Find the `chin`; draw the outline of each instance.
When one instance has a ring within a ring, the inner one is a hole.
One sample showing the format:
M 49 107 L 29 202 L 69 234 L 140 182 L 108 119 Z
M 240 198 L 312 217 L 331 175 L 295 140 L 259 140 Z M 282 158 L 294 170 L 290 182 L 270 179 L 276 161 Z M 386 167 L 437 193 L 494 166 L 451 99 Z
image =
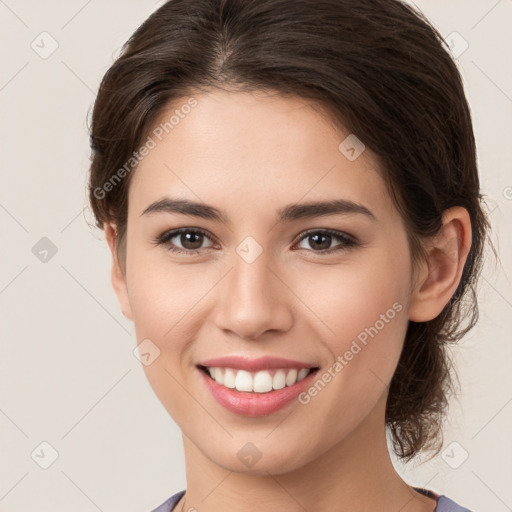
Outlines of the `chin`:
M 278 475 L 287 473 L 302 467 L 308 463 L 306 454 L 302 451 L 303 447 L 293 447 L 273 446 L 272 443 L 266 443 L 266 446 L 259 449 L 260 444 L 249 441 L 245 441 L 241 443 L 235 442 L 228 446 L 223 444 L 222 451 L 211 452 L 211 446 L 208 446 L 208 451 L 203 453 L 215 464 L 229 471 L 250 475 L 259 476 Z

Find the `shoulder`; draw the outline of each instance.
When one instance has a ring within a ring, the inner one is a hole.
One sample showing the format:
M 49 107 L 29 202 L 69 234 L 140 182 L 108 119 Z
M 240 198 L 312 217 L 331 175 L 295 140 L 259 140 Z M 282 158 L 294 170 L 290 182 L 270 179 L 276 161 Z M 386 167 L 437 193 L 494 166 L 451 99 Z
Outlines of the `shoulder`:
M 434 512 L 471 512 L 470 510 L 460 505 L 446 496 L 442 495 L 438 497 L 437 506 Z
M 179 501 L 185 492 L 185 490 L 184 490 L 177 493 L 172 496 L 159 506 L 151 511 L 152 512 L 171 512 Z
M 413 488 L 418 492 L 424 495 L 435 499 L 437 503 L 436 507 L 434 512 L 473 512 L 468 509 L 460 505 L 444 495 L 441 495 L 436 492 L 429 489 L 414 486 Z

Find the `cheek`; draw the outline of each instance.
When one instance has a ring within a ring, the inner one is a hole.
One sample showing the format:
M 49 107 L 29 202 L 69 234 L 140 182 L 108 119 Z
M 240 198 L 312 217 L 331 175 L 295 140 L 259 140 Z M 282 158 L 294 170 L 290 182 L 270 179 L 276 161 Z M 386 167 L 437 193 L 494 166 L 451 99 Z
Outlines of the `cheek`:
M 193 315 L 194 309 L 208 290 L 208 280 L 198 265 L 171 265 L 166 259 L 164 249 L 159 248 L 146 251 L 135 243 L 129 255 L 127 266 L 128 294 L 136 328 L 146 331 L 146 337 L 150 331 L 154 337 L 162 341 L 180 331 Z
M 324 340 L 334 340 L 330 344 L 333 352 L 337 354 L 342 353 L 347 349 L 346 343 L 358 338 L 363 341 L 371 335 L 367 331 L 374 333 L 376 326 L 381 338 L 396 339 L 396 333 L 403 333 L 403 327 L 407 322 L 405 313 L 408 309 L 410 269 L 408 259 L 397 254 L 389 255 L 375 254 L 347 265 L 325 266 L 312 267 L 302 274 L 307 275 L 307 279 L 294 279 L 295 284 L 302 283 L 296 288 L 298 296 L 306 298 L 305 303 L 323 323 Z
M 407 287 L 401 277 L 406 280 L 406 272 L 385 263 L 388 272 L 370 272 L 368 267 L 359 271 L 354 266 L 342 273 L 341 268 L 333 269 L 331 278 L 315 282 L 325 285 L 320 288 L 306 287 L 317 291 L 311 298 L 311 308 L 323 322 L 319 328 L 321 343 L 330 355 L 330 359 L 301 399 L 308 414 L 301 420 L 314 431 L 331 434 L 316 439 L 320 447 L 328 449 L 331 444 L 350 434 L 370 413 L 386 392 L 398 363 L 408 323 L 407 310 Z M 330 329 L 325 329 L 324 322 Z
M 143 367 L 148 378 L 159 397 L 168 394 L 176 398 L 183 391 L 176 381 L 183 382 L 190 377 L 191 352 L 194 348 L 194 344 L 189 342 L 201 331 L 205 321 L 205 312 L 210 311 L 215 301 L 215 288 L 226 269 L 212 269 L 206 270 L 204 265 L 182 264 L 171 264 L 160 251 L 145 251 L 134 246 L 127 266 L 129 298 L 136 332 L 137 342 L 148 339 L 155 344 L 159 352 L 158 358 L 153 365 Z
M 323 416 L 326 428 L 344 435 L 372 410 L 391 380 L 399 360 L 408 324 L 408 315 L 410 264 L 407 251 L 394 253 L 376 252 L 350 265 L 319 268 L 309 274 L 300 293 L 308 293 L 308 305 L 321 320 L 322 343 L 329 353 L 331 358 L 320 379 L 327 383 L 324 388 L 320 382 L 317 387 L 321 391 L 311 390 L 313 395 L 304 397 L 305 401 L 311 400 L 313 416 Z
M 134 249 L 131 266 L 127 268 L 128 276 L 128 289 L 136 334 L 137 343 L 150 339 L 158 356 L 150 365 L 143 365 L 144 372 L 155 394 L 168 412 L 183 430 L 188 431 L 200 411 L 191 407 L 190 395 L 186 390 L 186 381 L 190 376 L 184 362 L 188 360 L 189 341 L 192 333 L 199 332 L 203 321 L 198 313 L 204 302 L 204 297 L 212 286 L 205 274 L 200 272 L 201 278 L 197 278 L 198 268 L 173 266 L 157 263 L 141 251 L 138 255 Z

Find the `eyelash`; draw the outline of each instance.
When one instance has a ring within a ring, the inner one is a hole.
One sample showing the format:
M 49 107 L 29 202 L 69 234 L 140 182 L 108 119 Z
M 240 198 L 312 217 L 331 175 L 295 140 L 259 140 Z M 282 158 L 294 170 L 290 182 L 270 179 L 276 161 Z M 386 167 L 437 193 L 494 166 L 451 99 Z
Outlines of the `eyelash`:
M 298 243 L 316 234 L 326 234 L 334 237 L 343 242 L 334 248 L 318 251 L 309 251 L 320 255 L 331 254 L 338 251 L 351 249 L 359 245 L 355 238 L 339 231 L 328 229 L 316 229 L 309 230 L 299 235 Z M 157 245 L 165 245 L 170 252 L 192 256 L 199 253 L 202 249 L 188 250 L 178 248 L 169 242 L 171 239 L 184 233 L 191 233 L 203 235 L 215 242 L 206 232 L 198 228 L 182 228 L 165 232 L 153 240 L 153 243 Z

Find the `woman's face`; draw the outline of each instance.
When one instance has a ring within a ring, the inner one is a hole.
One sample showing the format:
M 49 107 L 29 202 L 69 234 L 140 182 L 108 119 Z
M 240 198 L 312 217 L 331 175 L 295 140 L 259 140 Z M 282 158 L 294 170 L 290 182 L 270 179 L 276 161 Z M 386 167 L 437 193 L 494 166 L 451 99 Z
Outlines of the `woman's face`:
M 164 113 L 157 124 L 166 122 L 178 111 L 166 130 L 155 125 L 148 154 L 142 158 L 130 184 L 126 248 L 126 279 L 118 291 L 126 315 L 134 321 L 137 339 L 147 353 L 144 369 L 156 394 L 186 436 L 209 460 L 232 471 L 276 474 L 302 467 L 327 451 L 383 433 L 387 388 L 398 362 L 408 322 L 412 286 L 411 261 L 405 229 L 371 153 L 352 137 L 338 131 L 308 100 L 246 93 L 217 92 L 193 96 L 198 104 L 188 109 L 187 97 Z M 209 364 L 223 369 L 212 371 L 226 385 L 217 383 L 200 367 L 213 358 L 241 357 Z M 319 368 L 295 384 L 293 369 Z M 338 211 L 304 205 L 338 201 Z M 173 211 L 171 200 L 196 204 L 183 210 Z M 262 361 L 262 357 L 284 358 L 286 362 Z M 259 391 L 237 391 L 255 386 Z M 169 233 L 182 228 L 184 233 Z

